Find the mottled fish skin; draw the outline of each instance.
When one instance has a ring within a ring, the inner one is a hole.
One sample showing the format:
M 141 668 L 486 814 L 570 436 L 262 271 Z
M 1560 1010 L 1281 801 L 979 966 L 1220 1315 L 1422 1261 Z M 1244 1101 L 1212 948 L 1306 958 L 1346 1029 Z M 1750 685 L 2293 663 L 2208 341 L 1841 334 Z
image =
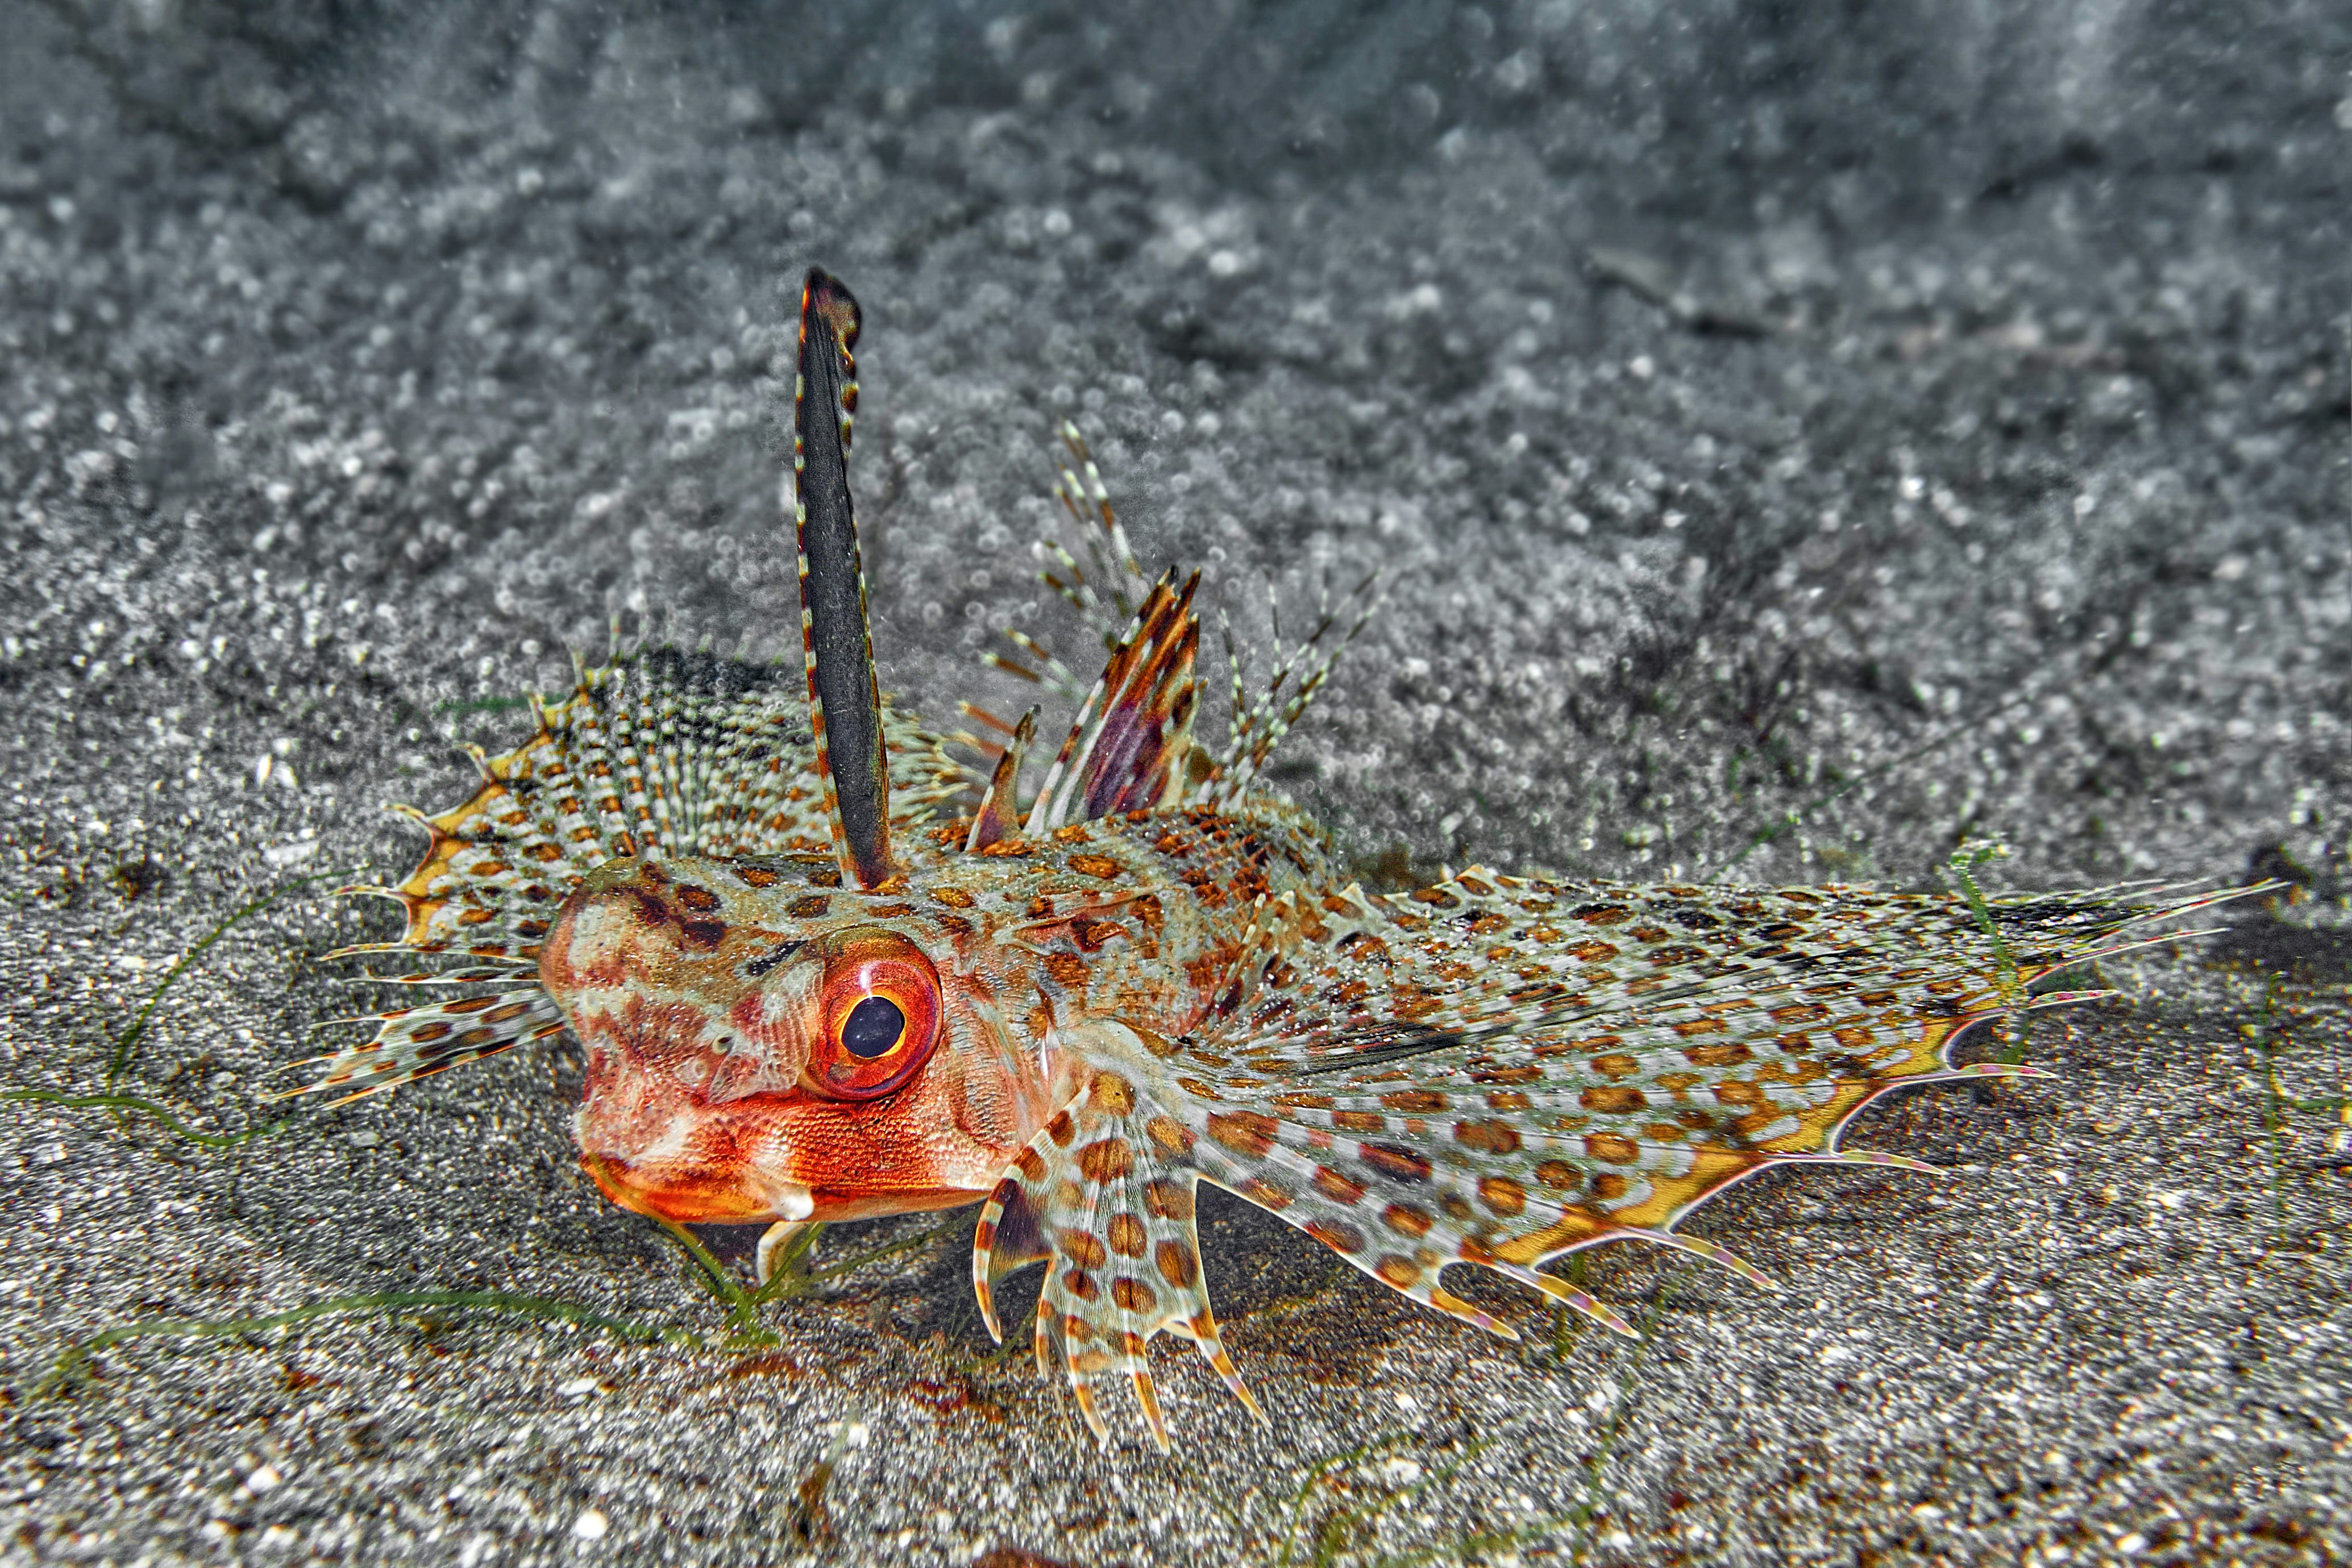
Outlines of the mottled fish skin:
M 1726 1249 L 1675 1228 L 1714 1194 L 1776 1164 L 1917 1162 L 1839 1147 L 1851 1118 L 1893 1087 L 2034 1071 L 1951 1063 L 1956 1041 L 1986 1017 L 2085 998 L 2030 988 L 2105 950 L 2129 926 L 2198 905 L 2113 888 L 1991 900 L 1855 888 L 1616 884 L 1467 871 L 1402 895 L 1340 884 L 1316 824 L 1257 783 L 1260 768 L 1361 622 L 1328 615 L 1254 702 L 1238 689 L 1226 745 L 1197 739 L 1195 579 L 1142 576 L 1075 433 L 1058 495 L 1085 528 L 1087 565 L 1056 543 L 1047 580 L 1106 631 L 1107 670 L 1089 688 L 1025 637 L 998 664 L 1076 701 L 1078 716 L 1025 801 L 1020 779 L 1036 723 L 983 719 L 1006 737 L 979 770 L 874 694 L 845 472 L 856 306 L 837 281 L 814 272 L 804 297 L 802 465 L 824 477 L 817 530 L 801 507 L 804 591 L 832 605 L 799 667 L 750 666 L 663 648 L 620 649 L 580 679 L 461 805 L 422 821 L 433 841 L 415 874 L 381 893 L 404 905 L 403 936 L 348 952 L 418 956 L 404 983 L 452 988 L 455 998 L 377 1015 L 373 1037 L 332 1054 L 314 1088 L 369 1094 L 570 1029 L 588 1054 L 577 1132 L 584 1168 L 617 1204 L 679 1223 L 837 1220 L 978 1203 L 972 1281 L 992 1332 L 995 1281 L 1029 1261 L 1048 1266 L 1032 1336 L 1042 1370 L 1057 1358 L 1094 1432 L 1105 1379 L 1128 1382 L 1156 1442 L 1169 1443 L 1147 1361 L 1157 1333 L 1189 1339 L 1243 1404 L 1257 1408 L 1217 1336 L 1192 1216 L 1203 1178 L 1273 1212 L 1393 1290 L 1496 1333 L 1514 1331 L 1442 1288 L 1443 1270 L 1461 1262 L 1493 1270 L 1628 1333 L 1623 1318 L 1539 1265 L 1614 1239 L 1675 1246 L 1769 1283 Z M 829 690 L 856 756 L 828 758 L 811 703 Z
M 1135 812 L 963 854 L 958 824 L 929 835 L 929 856 L 878 892 L 842 888 L 830 858 L 716 861 L 666 857 L 615 860 L 590 874 L 567 902 L 542 949 L 539 977 L 588 1051 L 587 1091 L 576 1124 L 586 1167 L 616 1203 L 684 1223 L 850 1218 L 978 1202 L 1083 1081 L 1088 1025 L 1110 1018 L 1155 1040 L 1188 1035 L 1238 995 L 1234 977 L 1255 899 L 1305 887 L 1323 870 L 1318 845 L 1288 823 L 1260 831 L 1221 815 Z M 895 994 L 910 1021 L 937 991 L 938 1036 L 903 1084 L 875 1099 L 845 1100 L 825 1082 L 824 981 L 890 941 L 906 944 L 917 996 Z

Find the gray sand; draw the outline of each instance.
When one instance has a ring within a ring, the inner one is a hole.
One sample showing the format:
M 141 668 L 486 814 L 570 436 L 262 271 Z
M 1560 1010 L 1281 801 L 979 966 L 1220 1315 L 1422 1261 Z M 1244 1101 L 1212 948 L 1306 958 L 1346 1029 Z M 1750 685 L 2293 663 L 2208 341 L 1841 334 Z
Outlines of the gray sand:
M 1779 1295 L 1627 1248 L 1591 1260 L 1591 1285 L 1650 1327 L 1641 1346 L 1569 1328 L 1511 1290 L 1456 1281 L 1528 1336 L 1508 1346 L 1419 1312 L 1237 1201 L 1204 1204 L 1209 1277 L 1263 1430 L 1177 1345 L 1158 1357 L 1179 1456 L 1158 1457 L 1119 1391 L 1106 1453 L 1026 1362 L 1024 1278 L 1000 1356 L 971 1309 L 962 1228 L 919 1218 L 831 1231 L 821 1268 L 904 1240 L 763 1316 L 772 1345 L 726 1350 L 726 1315 L 659 1230 L 602 1202 L 572 1158 L 576 1058 L 538 1047 L 216 1151 L 146 1115 L 29 1102 L 0 1108 L 0 1552 L 16 1562 L 613 1562 L 1523 1563 L 2333 1562 L 2352 1550 L 2347 1205 L 2345 824 L 2352 820 L 2351 12 L 2024 4 L 1795 8 L 1754 32 L 1730 5 L 1151 8 L 421 5 L 324 22 L 301 6 L 0 5 L 0 694 L 7 751 L 0 1081 L 68 1095 L 120 1085 L 210 1135 L 263 1126 L 317 1022 L 378 1003 L 320 954 L 393 928 L 322 873 L 404 874 L 420 838 L 383 807 L 455 800 L 471 742 L 502 749 L 614 612 L 758 657 L 797 646 L 791 558 L 775 521 L 793 287 L 812 260 L 847 277 L 867 309 L 857 466 L 885 683 L 928 714 L 1021 699 L 972 658 L 992 626 L 1062 627 L 1029 574 L 1058 418 L 1082 422 L 1147 559 L 1202 563 L 1262 675 L 1272 579 L 1291 627 L 1378 565 L 1391 596 L 1277 770 L 1373 879 L 1475 862 L 1646 878 L 1703 876 L 1924 884 L 1962 838 L 2004 840 L 1998 886 L 2285 874 L 2303 896 L 2104 967 L 2119 998 L 2037 1022 L 2028 1054 L 2061 1076 L 1994 1093 L 1928 1089 L 1882 1104 L 1851 1140 L 1939 1162 L 1951 1174 L 1777 1173 L 1694 1220 L 1785 1283 Z M 497 1291 L 611 1322 L 433 1306 L 206 1339 L 145 1337 L 58 1360 L 105 1329 L 166 1319 L 229 1323 L 359 1295 Z M 845 1422 L 824 1532 L 794 1502 Z M 290 889 L 207 949 L 140 1019 L 180 956 L 271 888 Z

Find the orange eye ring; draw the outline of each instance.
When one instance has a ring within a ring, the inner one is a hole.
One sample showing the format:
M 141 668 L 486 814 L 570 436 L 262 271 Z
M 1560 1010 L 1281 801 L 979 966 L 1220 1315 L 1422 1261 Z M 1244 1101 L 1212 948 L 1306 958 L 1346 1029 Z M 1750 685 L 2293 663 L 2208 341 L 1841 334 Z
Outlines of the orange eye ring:
M 826 940 L 825 969 L 819 986 L 816 1032 L 803 1082 L 811 1091 L 829 1099 L 856 1101 L 877 1099 L 899 1089 L 927 1062 L 936 1046 L 941 1017 L 941 993 L 936 969 L 918 946 L 895 933 L 870 928 L 835 933 Z

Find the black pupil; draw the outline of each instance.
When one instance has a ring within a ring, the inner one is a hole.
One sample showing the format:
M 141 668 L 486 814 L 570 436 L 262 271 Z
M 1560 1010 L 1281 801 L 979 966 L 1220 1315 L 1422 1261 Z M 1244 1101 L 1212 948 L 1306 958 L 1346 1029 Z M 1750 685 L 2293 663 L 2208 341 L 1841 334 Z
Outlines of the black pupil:
M 841 1044 L 853 1055 L 866 1060 L 886 1055 L 898 1044 L 905 1029 L 905 1015 L 895 1003 L 882 997 L 868 996 L 855 1007 L 841 1029 Z

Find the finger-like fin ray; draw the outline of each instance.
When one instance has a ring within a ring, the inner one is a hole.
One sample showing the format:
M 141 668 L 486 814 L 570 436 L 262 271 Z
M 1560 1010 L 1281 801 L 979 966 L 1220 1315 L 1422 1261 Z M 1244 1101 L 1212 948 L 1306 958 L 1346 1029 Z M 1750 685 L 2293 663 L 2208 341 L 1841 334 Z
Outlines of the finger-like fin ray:
M 1171 571 L 1152 587 L 1085 702 L 1043 785 L 1024 827 L 1028 836 L 1112 814 L 1171 804 L 1182 786 L 1198 692 L 1192 674 L 1200 632 L 1192 604 L 1201 579 L 1196 572 L 1179 588 Z

